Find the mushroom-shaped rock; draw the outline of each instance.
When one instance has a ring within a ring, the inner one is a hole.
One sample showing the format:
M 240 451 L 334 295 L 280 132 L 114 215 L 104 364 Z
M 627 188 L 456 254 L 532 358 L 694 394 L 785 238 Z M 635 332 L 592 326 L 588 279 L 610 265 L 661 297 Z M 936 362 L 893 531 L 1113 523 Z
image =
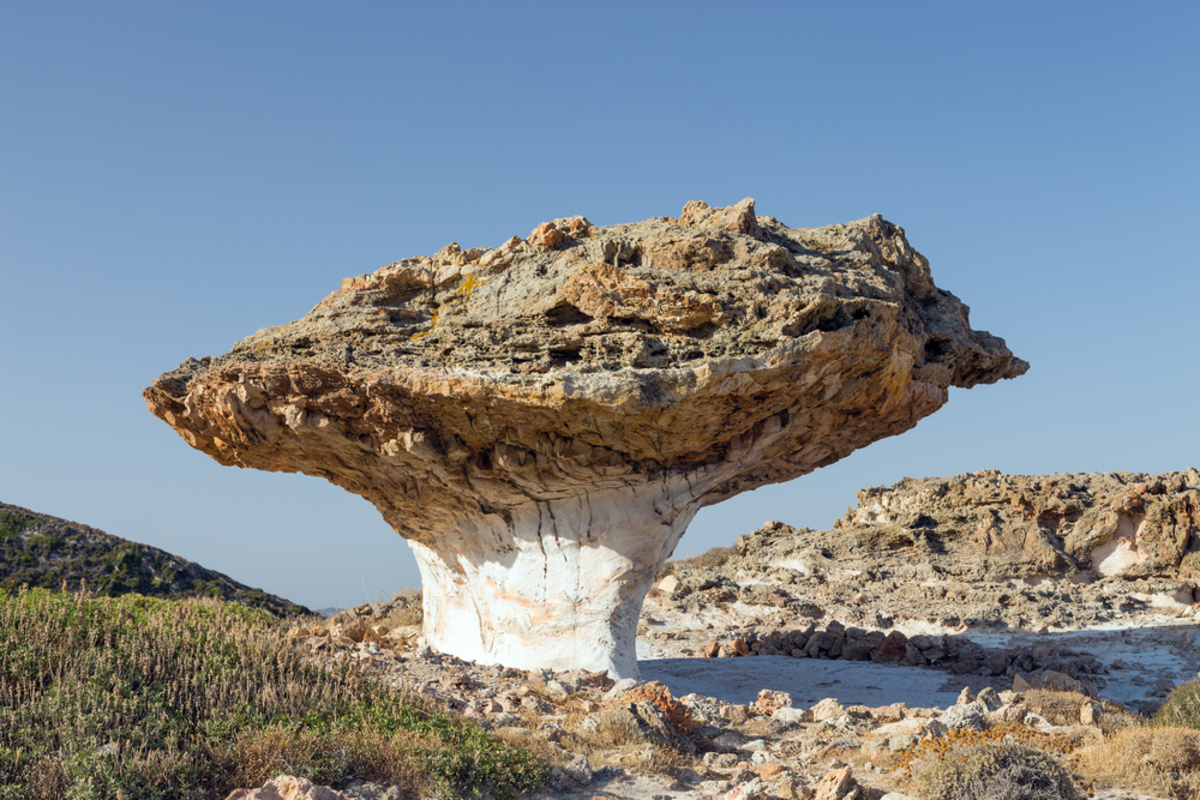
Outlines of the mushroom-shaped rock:
M 1020 375 L 1028 368 L 998 338 L 969 328 L 967 306 L 932 283 L 926 259 L 909 246 L 902 229 L 877 217 L 816 229 L 790 229 L 770 217 L 757 217 L 750 199 L 722 209 L 691 201 L 679 216 L 600 228 L 577 216 L 541 224 L 524 240 L 514 237 L 495 250 L 454 245 L 351 279 L 299 321 L 251 334 L 224 356 L 188 361 L 144 391 L 149 406 L 190 444 L 223 464 L 320 476 L 371 501 L 412 548 L 422 574 L 426 639 L 440 650 L 475 661 L 520 667 L 605 669 L 615 676 L 637 676 L 635 638 L 641 600 L 697 510 L 746 490 L 804 475 L 882 437 L 903 433 L 947 401 L 949 385 L 965 387 Z

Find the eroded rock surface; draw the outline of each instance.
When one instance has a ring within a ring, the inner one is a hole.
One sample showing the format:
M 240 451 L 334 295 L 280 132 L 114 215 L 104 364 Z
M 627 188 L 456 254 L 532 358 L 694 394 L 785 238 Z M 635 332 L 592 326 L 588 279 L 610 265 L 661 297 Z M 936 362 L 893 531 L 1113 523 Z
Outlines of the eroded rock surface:
M 602 228 L 579 216 L 541 224 L 526 240 L 514 237 L 496 250 L 449 245 L 432 257 L 412 257 L 350 280 L 297 322 L 258 331 L 222 357 L 188 361 L 146 390 L 147 404 L 188 442 L 224 464 L 321 476 L 371 501 L 412 547 L 422 572 L 426 638 L 439 649 L 476 661 L 524 667 L 585 667 L 636 676 L 634 638 L 641 601 L 659 567 L 699 509 L 746 490 L 806 474 L 880 438 L 903 432 L 947 401 L 949 386 L 967 387 L 1017 376 L 1028 368 L 994 336 L 969 329 L 967 307 L 932 283 L 927 261 L 907 244 L 903 230 L 877 217 L 816 229 L 793 229 L 755 213 L 752 199 L 723 209 L 690 202 L 680 215 Z
M 1111 580 L 1125 586 L 1137 581 L 1171 592 L 1187 590 L 1200 583 L 1200 472 L 1190 469 L 1157 475 L 1124 472 L 1020 476 L 985 470 L 946 478 L 905 479 L 892 486 L 859 490 L 859 503 L 825 531 L 797 529 L 776 521 L 738 540 L 738 555 L 723 566 L 725 573 L 780 568 L 799 576 L 823 574 L 832 579 L 867 575 L 876 578 L 969 581 L 976 584 L 1016 582 L 1029 588 L 1060 580 L 1076 587 Z
M 908 634 L 890 653 L 910 664 L 934 663 L 958 672 L 1001 674 L 1051 668 L 1081 680 L 1095 671 L 1073 654 L 1041 651 L 1020 657 L 970 645 L 966 637 L 981 633 L 1045 634 L 1050 631 L 1173 626 L 1195 618 L 1200 584 L 1196 558 L 1200 551 L 1200 472 L 1190 469 L 1156 475 L 1122 472 L 1022 476 L 983 471 L 946 478 L 906 479 L 892 486 L 860 490 L 859 503 L 828 530 L 798 529 L 775 520 L 736 540 L 735 546 L 668 563 L 643 613 L 662 624 L 644 624 L 640 632 L 658 656 L 688 650 L 700 656 L 768 655 L 884 661 L 886 636 Z M 727 622 L 739 615 L 758 620 L 752 626 Z M 694 631 L 696 635 L 680 636 L 672 627 Z
M 1200 579 L 1200 472 L 1190 469 L 1155 476 L 1131 472 L 1020 476 L 985 471 L 948 478 L 906 479 L 893 486 L 864 489 L 858 493 L 859 505 L 834 524 L 846 540 L 878 540 L 862 549 L 912 550 L 924 562 L 939 565 L 943 571 L 974 578 L 1041 578 L 1064 575 L 1082 583 L 1109 577 Z

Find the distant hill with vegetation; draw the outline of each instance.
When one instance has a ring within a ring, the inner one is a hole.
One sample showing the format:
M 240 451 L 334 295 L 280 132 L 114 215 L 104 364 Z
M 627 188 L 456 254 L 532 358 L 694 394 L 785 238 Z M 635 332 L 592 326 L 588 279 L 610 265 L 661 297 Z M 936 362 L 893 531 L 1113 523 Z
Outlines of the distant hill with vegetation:
M 58 590 L 78 591 L 83 585 L 96 596 L 116 596 L 131 593 L 160 597 L 210 597 L 237 602 L 281 616 L 309 612 L 305 608 L 287 600 L 244 585 L 226 576 L 156 548 L 128 541 L 93 528 L 0 502 L 0 587 L 13 592 L 22 585 Z

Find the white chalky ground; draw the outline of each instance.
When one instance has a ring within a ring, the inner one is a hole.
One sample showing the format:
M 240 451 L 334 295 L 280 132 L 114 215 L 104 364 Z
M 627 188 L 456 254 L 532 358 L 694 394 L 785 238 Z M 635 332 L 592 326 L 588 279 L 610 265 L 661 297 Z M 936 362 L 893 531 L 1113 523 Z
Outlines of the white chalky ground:
M 957 676 L 945 671 L 894 664 L 789 658 L 785 656 L 758 656 L 750 658 L 648 658 L 648 647 L 639 639 L 639 667 L 642 680 L 662 680 L 676 697 L 693 692 L 737 704 L 754 702 L 761 688 L 790 692 L 799 708 L 830 697 L 847 706 L 858 704 L 875 707 L 904 701 L 909 707 L 944 707 L 954 704 L 963 685 L 980 683 L 979 676 Z M 1047 635 L 1060 645 L 1092 654 L 1110 668 L 1101 697 L 1127 704 L 1145 701 L 1156 679 L 1177 685 L 1195 679 L 1200 668 L 1200 626 L 1191 620 L 1170 620 L 1148 614 L 1119 625 L 1096 626 L 1086 630 L 1056 630 Z M 1035 634 L 967 632 L 973 641 L 991 647 L 1026 648 L 1045 638 Z
M 713 697 L 735 704 L 748 704 L 757 699 L 759 690 L 768 689 L 790 693 L 798 707 L 811 705 L 825 698 L 835 698 L 845 706 L 859 704 L 876 707 L 904 701 L 909 707 L 946 707 L 956 702 L 958 692 L 939 690 L 951 676 L 944 672 L 903 666 L 830 660 L 794 659 L 784 656 L 758 656 L 751 658 L 716 659 L 687 658 L 643 660 L 638 663 L 642 680 L 662 680 L 676 697 L 691 693 Z

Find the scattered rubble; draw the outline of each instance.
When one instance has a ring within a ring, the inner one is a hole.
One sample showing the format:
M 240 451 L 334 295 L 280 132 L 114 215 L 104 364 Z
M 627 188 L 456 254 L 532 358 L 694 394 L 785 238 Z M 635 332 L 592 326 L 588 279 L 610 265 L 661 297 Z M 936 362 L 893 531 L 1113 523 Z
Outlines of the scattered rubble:
M 1200 630 L 1178 572 L 1118 574 L 1077 581 L 1079 573 L 1007 578 L 966 568 L 952 546 L 927 557 L 885 558 L 888 536 L 860 537 L 855 552 L 834 551 L 822 532 L 787 530 L 773 522 L 728 549 L 665 565 L 638 621 L 641 655 L 671 669 L 645 667 L 661 681 L 616 680 L 601 670 L 526 670 L 478 665 L 435 650 L 421 636 L 419 598 L 413 593 L 296 626 L 292 640 L 324 661 L 353 663 L 387 684 L 475 720 L 500 736 L 535 746 L 557 770 L 544 798 L 715 798 L 906 800 L 913 764 L 959 742 L 1002 741 L 1039 745 L 1069 761 L 1120 734 L 1200 668 Z M 737 663 L 739 672 L 772 665 L 796 677 L 733 698 L 722 677 Z M 1195 486 L 1191 471 L 1170 476 L 1121 477 L 1127 485 L 1165 486 L 1143 503 L 1175 503 Z M 902 701 L 917 677 L 942 684 L 936 703 Z M 1095 799 L 1156 798 L 1125 791 L 1112 780 L 1091 787 Z M 684 671 L 713 674 L 704 691 L 672 691 Z M 974 487 L 961 494 L 974 509 L 973 491 L 997 476 L 989 473 L 944 481 Z M 871 693 L 855 690 L 850 671 L 876 670 Z M 1068 482 L 1080 489 L 1118 484 L 1118 479 L 1074 476 Z M 1151 600 L 1176 588 L 1177 606 Z M 949 542 L 957 536 L 949 521 L 937 525 Z M 867 502 L 883 504 L 882 493 L 871 491 Z M 934 504 L 947 521 L 956 515 Z
M 781 655 L 797 658 L 837 659 L 933 666 L 957 675 L 968 674 L 1004 676 L 1023 681 L 1031 688 L 1050 688 L 1082 692 L 1098 698 L 1098 689 L 1107 685 L 1103 675 L 1109 671 L 1093 656 L 1049 643 L 1013 650 L 983 647 L 962 634 L 927 635 L 919 634 L 910 638 L 900 631 L 869 631 L 833 621 L 821 629 L 811 624 L 804 630 L 749 631 L 745 636 L 723 641 L 711 641 L 692 654 L 703 657 L 738 657 Z
M 502 737 L 528 744 L 535 740 L 556 771 L 553 785 L 543 798 L 736 798 L 848 798 L 901 800 L 908 781 L 901 767 L 903 755 L 920 743 L 964 731 L 1060 739 L 1083 746 L 1131 715 L 1123 708 L 1072 691 L 1068 674 L 1043 667 L 1013 676 L 1024 691 L 964 688 L 957 703 L 944 707 L 910 707 L 901 701 L 880 706 L 845 705 L 832 696 L 802 708 L 789 692 L 764 688 L 752 703 L 738 704 L 700 693 L 677 696 L 662 682 L 615 681 L 602 671 L 529 671 L 470 663 L 422 644 L 410 595 L 391 602 L 368 605 L 293 628 L 293 641 L 329 663 L 351 661 L 389 686 L 473 719 Z M 978 647 L 960 635 L 918 638 L 919 653 L 938 648 L 956 658 Z M 1050 647 L 1038 650 L 1039 663 L 1061 665 L 1063 657 L 1087 656 Z M 747 652 L 764 658 L 764 643 L 788 638 L 768 635 L 744 638 Z M 937 665 L 911 663 L 902 657 L 882 666 L 899 671 L 938 669 Z M 843 626 L 833 625 L 834 641 L 863 639 Z M 1044 686 L 1069 703 L 1043 707 Z M 379 643 L 367 635 L 377 627 Z M 1006 687 L 1003 675 L 991 679 Z

